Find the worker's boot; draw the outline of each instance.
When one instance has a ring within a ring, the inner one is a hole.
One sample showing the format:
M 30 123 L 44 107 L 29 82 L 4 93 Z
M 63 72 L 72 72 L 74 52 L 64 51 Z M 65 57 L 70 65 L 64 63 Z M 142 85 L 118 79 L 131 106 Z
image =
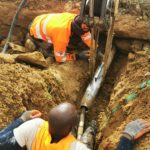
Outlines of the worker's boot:
M 86 145 L 87 145 L 88 148 L 92 150 L 94 149 L 95 140 L 96 132 L 96 122 L 97 121 L 93 120 L 89 123 L 89 125 L 85 131 L 82 137 L 81 138 L 81 142 L 82 142 Z

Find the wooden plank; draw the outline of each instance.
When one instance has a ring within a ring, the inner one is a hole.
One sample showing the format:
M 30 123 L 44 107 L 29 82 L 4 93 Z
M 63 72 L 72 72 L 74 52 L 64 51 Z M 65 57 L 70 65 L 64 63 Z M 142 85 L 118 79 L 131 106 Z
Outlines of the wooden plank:
M 104 79 L 107 72 L 108 66 L 108 61 L 109 55 L 111 51 L 112 47 L 112 43 L 114 30 L 114 20 L 115 19 L 111 18 L 111 26 L 108 31 L 108 34 L 106 44 L 105 52 L 103 61 L 104 63 L 103 77 Z
M 112 48 L 112 44 L 114 32 L 114 28 L 115 18 L 118 13 L 119 0 L 116 0 L 115 3 L 114 16 L 110 18 L 110 27 L 108 31 L 108 34 L 106 44 L 105 52 L 103 61 L 104 63 L 103 78 L 104 81 L 105 76 L 110 65 L 110 59 L 111 61 L 113 56 L 112 54 L 114 53 Z

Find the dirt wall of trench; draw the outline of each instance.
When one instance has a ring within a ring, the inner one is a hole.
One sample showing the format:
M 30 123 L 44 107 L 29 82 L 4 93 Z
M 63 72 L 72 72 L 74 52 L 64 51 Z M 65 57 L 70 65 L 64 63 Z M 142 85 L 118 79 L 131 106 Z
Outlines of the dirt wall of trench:
M 66 11 L 76 13 L 80 12 L 78 11 L 80 6 L 78 3 L 76 7 L 76 3 L 78 0 L 70 2 L 72 3 L 67 3 L 67 1 L 57 0 L 50 0 L 52 1 L 46 0 L 28 0 L 23 7 L 20 12 L 16 24 L 13 34 L 13 35 L 17 35 L 18 30 L 22 30 L 22 31 L 26 32 L 29 25 L 34 18 L 39 15 L 47 13 L 57 13 Z M 13 18 L 19 5 L 21 1 L 19 0 L 0 0 L 0 24 L 1 22 L 0 31 L 0 35 L 6 36 L 7 35 Z
M 115 149 L 116 145 L 118 142 L 122 132 L 124 128 L 129 122 L 139 118 L 146 119 L 144 120 L 150 121 L 150 84 L 150 51 L 139 51 L 134 54 L 133 53 L 129 53 L 128 57 L 128 61 L 126 65 L 121 67 L 124 68 L 121 73 L 117 78 L 114 85 L 110 98 L 110 101 L 104 112 L 100 113 L 98 118 L 99 122 L 99 130 L 101 127 L 101 137 L 99 143 L 100 141 L 99 149 L 110 150 L 111 150 Z M 147 134 L 147 135 L 140 139 L 136 144 L 134 149 L 137 150 L 146 150 L 150 149 L 150 143 L 149 145 L 150 138 L 150 134 Z

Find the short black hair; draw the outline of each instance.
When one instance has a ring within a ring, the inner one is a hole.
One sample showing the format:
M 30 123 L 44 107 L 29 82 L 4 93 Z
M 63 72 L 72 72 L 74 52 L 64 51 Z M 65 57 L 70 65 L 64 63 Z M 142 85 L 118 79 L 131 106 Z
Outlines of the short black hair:
M 82 18 L 78 15 L 74 18 L 74 19 L 71 24 L 71 29 L 73 33 L 79 35 L 79 36 L 84 34 L 85 32 L 86 34 L 85 30 L 84 32 L 81 26 L 83 22 L 84 23 Z

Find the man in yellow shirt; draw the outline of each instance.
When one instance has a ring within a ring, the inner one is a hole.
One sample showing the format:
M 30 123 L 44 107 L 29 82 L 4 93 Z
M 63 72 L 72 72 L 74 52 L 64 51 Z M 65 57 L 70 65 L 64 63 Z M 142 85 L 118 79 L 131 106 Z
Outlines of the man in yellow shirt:
M 40 112 L 36 110 L 26 112 L 19 118 L 9 126 L 0 132 L 0 150 L 19 150 L 24 148 L 25 147 L 29 150 L 82 150 L 90 150 L 87 146 L 79 141 L 71 134 L 71 130 L 76 126 L 77 120 L 77 111 L 74 105 L 73 105 L 69 103 L 62 103 L 55 107 L 49 112 L 48 117 L 48 121 L 46 121 L 40 118 L 36 118 L 41 116 Z M 91 131 L 94 137 L 95 135 L 95 131 L 93 127 Z

